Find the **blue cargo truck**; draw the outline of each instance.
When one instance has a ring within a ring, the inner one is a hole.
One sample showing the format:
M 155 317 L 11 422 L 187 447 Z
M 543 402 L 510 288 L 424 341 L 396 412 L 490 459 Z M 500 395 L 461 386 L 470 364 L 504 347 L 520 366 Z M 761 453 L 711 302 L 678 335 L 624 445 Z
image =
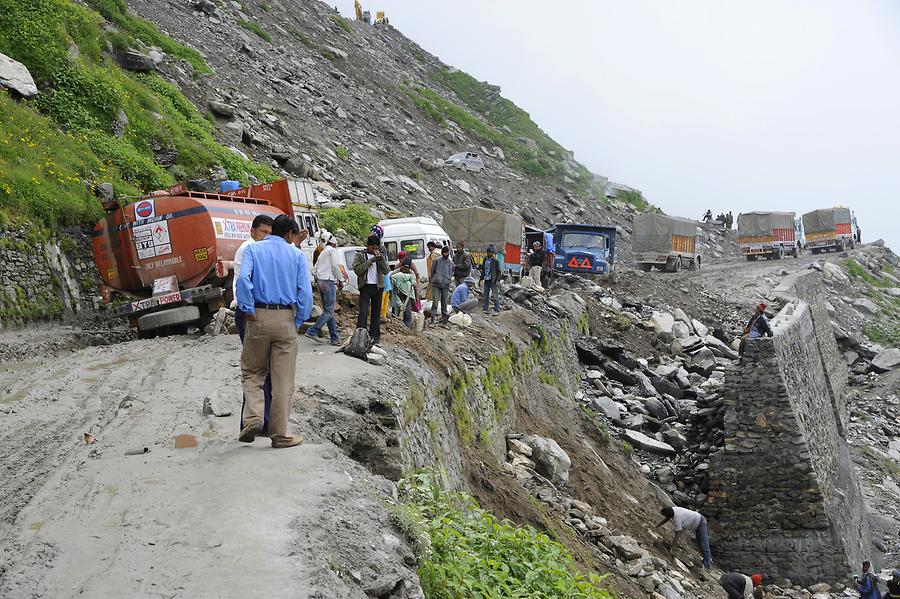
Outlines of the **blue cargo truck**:
M 614 263 L 616 242 L 616 227 L 580 224 L 557 224 L 553 230 L 553 246 L 552 272 L 557 274 L 568 273 L 583 275 L 603 275 L 611 272 Z

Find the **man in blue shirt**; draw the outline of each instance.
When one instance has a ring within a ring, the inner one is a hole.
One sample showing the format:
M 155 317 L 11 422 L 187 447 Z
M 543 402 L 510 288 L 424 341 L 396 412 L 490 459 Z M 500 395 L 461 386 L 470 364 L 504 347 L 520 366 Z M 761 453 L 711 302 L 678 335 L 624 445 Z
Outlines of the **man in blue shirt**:
M 313 303 L 311 284 L 305 255 L 290 244 L 293 222 L 287 215 L 280 215 L 274 220 L 271 236 L 246 247 L 236 287 L 238 306 L 245 316 L 246 331 L 241 359 L 242 383 L 245 398 L 242 413 L 242 426 L 239 441 L 252 443 L 263 430 L 264 422 L 268 421 L 268 431 L 273 448 L 284 448 L 299 445 L 303 439 L 287 435 L 288 418 L 292 408 L 297 352 L 297 330 L 310 314 Z M 271 405 L 266 405 L 262 387 L 267 375 L 271 376 L 272 392 Z
M 451 298 L 451 305 L 455 311 L 469 314 L 478 304 L 478 300 L 474 297 L 471 297 L 470 289 L 477 282 L 470 274 L 455 289 Z

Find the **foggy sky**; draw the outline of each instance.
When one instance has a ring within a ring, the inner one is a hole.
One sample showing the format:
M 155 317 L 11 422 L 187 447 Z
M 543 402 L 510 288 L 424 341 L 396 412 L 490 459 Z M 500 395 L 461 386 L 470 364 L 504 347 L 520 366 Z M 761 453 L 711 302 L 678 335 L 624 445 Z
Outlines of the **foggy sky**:
M 900 4 L 894 0 L 759 0 L 752 2 L 713 0 L 573 0 L 565 2 L 537 2 L 533 0 L 457 0 L 452 2 L 380 0 L 378 5 L 363 2 L 367 10 L 386 10 L 392 24 L 443 61 L 502 88 L 502 94 L 529 112 L 538 124 L 594 172 L 642 190 L 649 200 L 670 214 L 698 219 L 704 211 L 795 210 L 798 214 L 816 208 L 847 204 L 856 212 L 865 242 L 880 237 L 900 251 L 900 212 L 895 208 L 900 186 Z M 353 2 L 344 0 L 337 5 L 348 17 L 353 15 Z

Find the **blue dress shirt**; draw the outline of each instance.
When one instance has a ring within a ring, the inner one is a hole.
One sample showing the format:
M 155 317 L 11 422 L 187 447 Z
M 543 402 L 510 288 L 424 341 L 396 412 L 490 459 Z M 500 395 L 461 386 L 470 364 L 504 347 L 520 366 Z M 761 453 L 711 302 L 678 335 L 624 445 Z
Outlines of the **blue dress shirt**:
M 460 283 L 455 289 L 451 299 L 451 306 L 454 308 L 458 308 L 462 303 L 468 299 L 469 291 L 468 284 L 464 283 Z
M 246 314 L 255 314 L 255 303 L 290 305 L 296 305 L 295 320 L 297 328 L 310 316 L 313 303 L 313 298 L 306 256 L 298 249 L 278 236 L 271 235 L 262 241 L 248 245 L 245 250 L 237 283 L 237 300 L 240 310 Z

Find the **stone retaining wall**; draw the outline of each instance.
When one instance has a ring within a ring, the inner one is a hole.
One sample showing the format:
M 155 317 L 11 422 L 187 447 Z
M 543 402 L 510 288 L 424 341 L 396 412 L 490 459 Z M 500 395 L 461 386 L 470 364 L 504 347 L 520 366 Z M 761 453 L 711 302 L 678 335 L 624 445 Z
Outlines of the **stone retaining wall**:
M 843 581 L 855 566 L 869 557 L 871 548 L 862 497 L 843 433 L 847 415 L 843 394 L 847 367 L 838 368 L 833 356 L 838 354 L 815 275 L 803 273 L 779 291 L 789 302 L 773 320 L 774 338 L 749 341 L 743 359 L 728 370 L 725 400 L 725 447 L 712 459 L 708 508 L 715 558 L 724 567 L 745 572 L 763 572 L 801 584 Z
M 90 253 L 90 239 L 80 228 L 62 232 L 47 240 L 26 225 L 16 225 L 0 232 L 0 329 L 13 328 L 38 320 L 57 320 L 70 321 L 92 314 L 97 305 L 99 278 Z

